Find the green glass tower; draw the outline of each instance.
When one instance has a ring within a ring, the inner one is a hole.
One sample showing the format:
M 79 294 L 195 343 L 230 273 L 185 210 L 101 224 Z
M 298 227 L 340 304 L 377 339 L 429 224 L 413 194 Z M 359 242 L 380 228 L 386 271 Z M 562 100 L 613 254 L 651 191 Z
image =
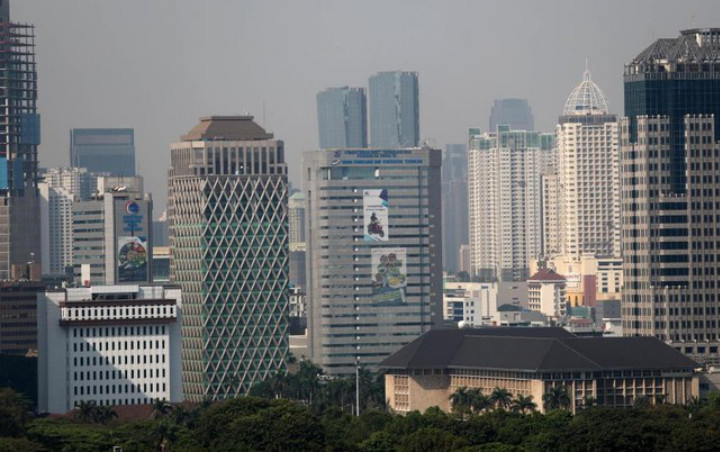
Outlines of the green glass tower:
M 186 401 L 217 400 L 246 394 L 252 385 L 286 369 L 288 350 L 288 258 L 287 167 L 284 161 L 284 145 L 255 123 L 250 116 L 214 116 L 200 119 L 200 123 L 171 148 L 171 166 L 168 179 L 169 189 L 168 215 L 171 255 L 171 281 L 180 285 L 183 291 L 182 342 L 183 370 L 183 390 Z

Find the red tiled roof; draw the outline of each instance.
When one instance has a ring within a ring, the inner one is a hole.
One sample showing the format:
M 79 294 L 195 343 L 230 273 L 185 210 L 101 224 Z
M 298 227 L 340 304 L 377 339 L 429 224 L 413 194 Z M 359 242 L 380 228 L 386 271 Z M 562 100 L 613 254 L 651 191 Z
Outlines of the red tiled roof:
M 566 278 L 564 276 L 557 273 L 551 269 L 541 269 L 528 279 L 528 281 L 566 281 Z

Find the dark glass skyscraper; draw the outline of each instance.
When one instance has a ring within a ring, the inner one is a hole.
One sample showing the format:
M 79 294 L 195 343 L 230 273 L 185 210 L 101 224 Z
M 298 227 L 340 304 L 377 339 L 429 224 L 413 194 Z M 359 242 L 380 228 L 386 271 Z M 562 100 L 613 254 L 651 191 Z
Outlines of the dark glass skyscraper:
M 319 136 L 319 146 L 324 149 L 330 148 L 367 147 L 366 97 L 364 88 L 340 87 L 342 88 L 330 88 L 317 94 L 317 101 Z
M 720 363 L 720 261 L 717 257 L 720 246 L 720 202 L 720 142 L 720 28 L 685 30 L 675 39 L 658 39 L 624 67 L 625 116 L 621 125 L 624 282 L 622 312 L 624 334 L 653 336 L 670 343 L 699 362 Z
M 462 144 L 451 144 L 446 146 L 442 167 L 443 245 L 444 258 L 443 256 L 444 269 L 451 272 L 456 272 L 459 267 L 460 246 L 469 243 L 468 228 L 468 209 L 467 205 L 468 193 L 468 157 L 466 145 Z
M 534 120 L 532 112 L 527 99 L 506 98 L 495 100 L 494 105 L 491 110 L 488 133 L 494 133 L 498 125 L 509 125 L 512 130 L 534 130 Z
M 135 154 L 134 129 L 128 128 L 77 128 L 70 131 L 70 158 L 72 167 L 83 167 L 94 173 L 105 173 L 117 176 L 135 176 Z
M 13 279 L 27 277 L 28 262 L 40 262 L 40 248 L 39 198 L 37 185 L 38 149 L 40 142 L 40 120 L 37 110 L 37 78 L 35 56 L 34 25 L 10 23 L 9 4 L 7 0 L 0 3 L 0 98 L 0 194 L 3 200 L 0 204 L 0 279 Z
M 380 148 L 414 147 L 419 145 L 419 107 L 418 74 L 414 72 L 381 72 L 369 78 L 370 146 Z

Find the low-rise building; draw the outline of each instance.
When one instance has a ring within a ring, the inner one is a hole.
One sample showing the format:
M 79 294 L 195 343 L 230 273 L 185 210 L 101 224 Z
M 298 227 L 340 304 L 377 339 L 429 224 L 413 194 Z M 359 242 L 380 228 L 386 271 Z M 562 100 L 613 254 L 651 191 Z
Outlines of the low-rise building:
M 388 406 L 395 412 L 404 413 L 436 406 L 445 411 L 451 411 L 450 397 L 459 387 L 478 388 L 487 396 L 497 387 L 506 389 L 514 396 L 532 396 L 540 411 L 546 411 L 542 397 L 554 387 L 565 386 L 570 397 L 570 411 L 577 412 L 591 398 L 598 406 L 631 407 L 638 397 L 648 397 L 653 404 L 660 395 L 670 404 L 683 404 L 700 395 L 697 363 L 659 340 L 649 337 L 578 337 L 561 328 L 494 328 L 444 330 L 432 330 L 402 348 L 382 362 L 380 367 L 385 370 L 385 393 Z
M 527 283 L 528 293 L 528 305 L 529 309 L 539 312 L 546 316 L 553 318 L 558 318 L 564 316 L 566 312 L 566 278 L 551 269 L 541 269 L 528 279 Z
M 177 287 L 120 285 L 77 288 L 49 291 L 37 295 L 38 324 L 38 408 L 40 412 L 65 413 L 81 402 L 92 402 L 104 406 L 146 404 L 158 400 L 182 402 L 181 367 L 180 320 L 181 292 Z

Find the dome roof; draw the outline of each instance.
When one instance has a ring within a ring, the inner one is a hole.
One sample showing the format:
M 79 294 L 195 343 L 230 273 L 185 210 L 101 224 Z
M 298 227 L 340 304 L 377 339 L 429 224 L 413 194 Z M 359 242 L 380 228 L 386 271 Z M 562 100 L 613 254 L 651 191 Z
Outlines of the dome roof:
M 590 71 L 586 68 L 584 73 L 582 82 L 578 84 L 568 98 L 565 105 L 564 111 L 564 115 L 569 115 L 608 114 L 608 109 L 605 94 L 591 79 Z

